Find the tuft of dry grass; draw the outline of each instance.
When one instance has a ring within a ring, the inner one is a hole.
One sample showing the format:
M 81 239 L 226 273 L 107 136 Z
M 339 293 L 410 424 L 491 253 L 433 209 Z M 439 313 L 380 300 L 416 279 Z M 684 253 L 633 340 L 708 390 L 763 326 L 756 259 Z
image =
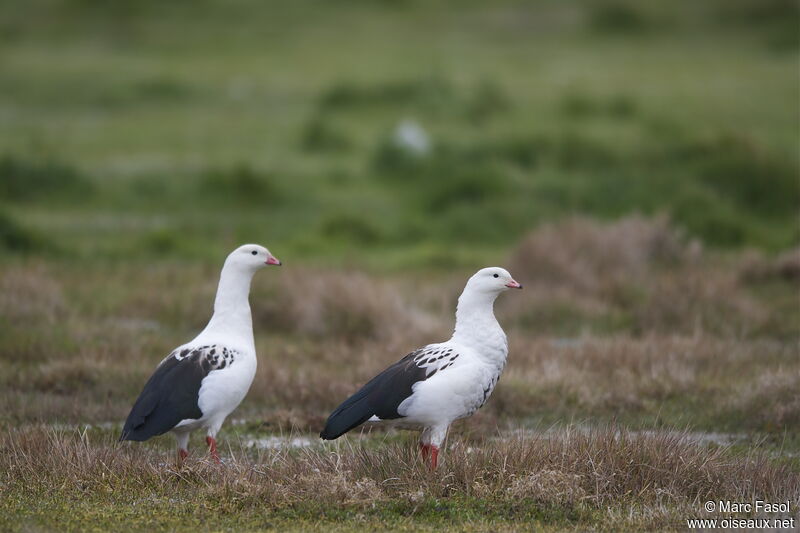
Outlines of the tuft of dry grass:
M 798 301 L 789 293 L 800 290 L 794 271 L 797 259 L 796 251 L 771 260 L 749 253 L 726 259 L 706 252 L 698 242 L 686 240 L 663 216 L 650 219 L 634 215 L 613 222 L 601 223 L 582 218 L 574 218 L 536 228 L 519 244 L 510 261 L 512 271 L 532 290 L 531 298 L 514 300 L 503 306 L 506 316 L 521 326 L 532 328 L 545 328 L 553 334 L 564 330 L 574 334 L 577 324 L 594 333 L 625 331 L 637 335 L 652 333 L 741 337 L 780 335 L 797 337 L 800 332 L 798 321 L 786 318 L 786 307 L 798 312 Z M 779 298 L 759 298 L 758 285 L 774 280 L 781 282 Z
M 569 218 L 559 222 L 544 225 L 531 232 L 518 246 L 511 260 L 511 266 L 516 274 L 527 283 L 536 285 L 568 287 L 577 293 L 605 294 L 611 287 L 647 276 L 655 267 L 699 260 L 702 255 L 702 248 L 697 241 L 686 242 L 683 236 L 671 226 L 667 217 L 661 216 L 651 219 L 635 215 L 614 222 L 602 223 L 582 217 Z
M 395 515 L 418 515 L 423 521 L 433 506 L 454 506 L 456 525 L 478 509 L 511 520 L 539 517 L 558 524 L 565 519 L 577 526 L 610 527 L 678 527 L 680 513 L 699 514 L 699 504 L 709 499 L 787 501 L 800 504 L 800 474 L 757 453 L 738 457 L 721 448 L 709 448 L 695 443 L 685 434 L 670 432 L 631 433 L 611 426 L 585 432 L 569 428 L 533 436 L 519 433 L 492 440 L 482 446 L 450 445 L 441 468 L 431 473 L 416 456 L 414 448 L 403 443 L 374 446 L 344 442 L 292 452 L 282 449 L 253 451 L 235 448 L 222 467 L 194 458 L 181 470 L 171 466 L 172 456 L 155 455 L 142 446 L 119 445 L 106 437 L 34 427 L 11 431 L 0 438 L 0 469 L 3 473 L 1 509 L 8 513 L 22 498 L 35 510 L 35 523 L 45 527 L 54 525 L 46 509 L 64 504 L 75 507 L 74 522 L 58 525 L 72 531 L 89 512 L 94 520 L 113 519 L 120 509 L 144 520 L 143 524 L 163 526 L 172 524 L 168 514 L 189 505 L 211 530 L 228 516 L 237 516 L 244 531 L 252 518 L 283 511 L 293 515 L 322 520 L 334 508 L 389 518 Z M 633 504 L 641 508 L 667 510 L 642 522 L 633 518 L 609 523 L 607 517 Z
M 739 412 L 743 413 L 747 419 L 759 427 L 769 431 L 782 431 L 800 426 L 800 367 L 778 365 L 762 373 L 753 379 L 749 387 L 743 387 L 741 391 L 731 395 L 730 404 Z
M 415 304 L 413 299 L 404 296 L 398 286 L 356 271 L 329 271 L 298 268 L 284 270 L 269 280 L 268 290 L 264 292 L 254 291 L 253 299 L 259 302 L 254 308 L 254 321 L 269 331 L 279 331 L 312 338 L 341 340 L 351 343 L 367 341 L 385 341 L 396 336 L 398 331 L 413 331 L 430 334 L 438 324 L 437 318 Z
M 747 283 L 755 284 L 773 281 L 784 281 L 796 283 L 800 282 L 800 246 L 782 253 L 775 257 L 765 257 L 762 253 L 752 250 L 743 254 L 739 271 L 740 278 Z
M 728 431 L 764 431 L 781 433 L 798 427 L 800 412 L 795 393 L 800 363 L 796 345 L 772 341 L 737 341 L 702 337 L 652 336 L 641 339 L 618 337 L 602 339 L 590 338 L 568 341 L 514 337 L 510 342 L 516 349 L 503 378 L 503 387 L 498 387 L 484 412 L 494 418 L 517 419 L 544 415 L 545 420 L 595 417 L 615 418 L 638 424 L 698 425 Z M 545 415 L 557 412 L 555 417 Z
M 65 306 L 63 292 L 60 285 L 49 272 L 49 268 L 40 263 L 31 268 L 13 267 L 4 269 L 0 278 L 0 317 L 14 325 L 19 325 L 29 321 L 35 321 L 40 323 L 51 324 L 64 316 Z

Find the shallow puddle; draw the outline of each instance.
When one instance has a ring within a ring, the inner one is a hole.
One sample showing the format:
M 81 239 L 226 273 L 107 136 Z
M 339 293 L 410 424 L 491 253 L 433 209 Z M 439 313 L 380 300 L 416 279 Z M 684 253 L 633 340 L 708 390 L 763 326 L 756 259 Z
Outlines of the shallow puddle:
M 296 448 L 304 448 L 312 446 L 313 442 L 311 438 L 300 436 L 289 437 L 279 436 L 267 436 L 269 437 L 251 438 L 243 437 L 242 441 L 246 447 L 250 448 L 265 449 Z

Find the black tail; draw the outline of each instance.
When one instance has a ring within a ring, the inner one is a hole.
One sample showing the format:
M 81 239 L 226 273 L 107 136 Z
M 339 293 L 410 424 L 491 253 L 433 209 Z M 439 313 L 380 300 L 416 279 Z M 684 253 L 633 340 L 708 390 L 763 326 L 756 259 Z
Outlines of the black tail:
M 170 357 L 162 362 L 148 381 L 134 405 L 125 423 L 119 440 L 144 441 L 154 436 L 163 434 L 175 427 L 182 419 L 198 419 L 203 416 L 198 404 L 199 390 L 203 379 L 209 372 L 201 366 L 188 358 L 181 360 Z
M 383 420 L 401 418 L 398 408 L 401 403 L 412 394 L 414 384 L 429 377 L 424 369 L 414 365 L 414 357 L 418 352 L 413 352 L 402 359 L 376 376 L 332 412 L 328 419 L 320 437 L 325 440 L 333 440 L 370 419 L 373 415 Z
M 325 440 L 333 440 L 345 433 L 367 421 L 375 414 L 373 407 L 365 391 L 366 386 L 349 398 L 333 411 L 327 420 L 325 427 L 319 436 Z
M 173 420 L 164 420 L 164 415 L 169 414 L 163 410 L 158 410 L 158 398 L 151 394 L 145 394 L 145 390 L 135 404 L 127 418 L 120 436 L 119 441 L 131 440 L 132 441 L 143 441 L 165 432 L 177 423 Z

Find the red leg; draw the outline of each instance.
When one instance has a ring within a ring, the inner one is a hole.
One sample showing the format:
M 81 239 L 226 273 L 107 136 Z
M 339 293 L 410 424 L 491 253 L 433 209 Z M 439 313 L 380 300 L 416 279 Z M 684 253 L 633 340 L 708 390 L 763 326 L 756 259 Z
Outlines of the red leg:
M 182 448 L 178 448 L 178 466 L 181 466 L 188 455 L 188 451 Z
M 420 443 L 420 450 L 423 461 L 423 462 L 427 462 L 428 460 L 429 455 L 431 447 L 429 444 Z
M 430 446 L 431 452 L 431 469 L 436 469 L 437 467 L 438 457 L 439 451 L 439 447 L 432 445 Z
M 209 451 L 212 458 L 217 464 L 221 463 L 217 449 L 216 441 L 213 437 L 207 436 L 206 441 L 209 447 Z

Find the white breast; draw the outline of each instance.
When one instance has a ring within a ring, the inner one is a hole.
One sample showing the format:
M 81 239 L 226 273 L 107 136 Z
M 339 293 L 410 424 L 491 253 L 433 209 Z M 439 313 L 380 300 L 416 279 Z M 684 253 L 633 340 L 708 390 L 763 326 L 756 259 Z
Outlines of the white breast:
M 257 364 L 257 359 L 253 350 L 248 347 L 239 347 L 233 348 L 229 343 L 225 344 L 235 355 L 231 363 L 220 369 L 211 370 L 202 381 L 198 394 L 198 406 L 204 415 L 199 419 L 189 419 L 181 421 L 177 427 L 192 429 L 200 427 L 207 427 L 220 426 L 224 420 L 241 402 L 249 390 L 255 375 Z M 204 341 L 219 347 L 222 343 L 214 343 L 210 340 L 202 339 Z
M 215 418 L 220 416 L 224 418 L 238 406 L 247 394 L 255 376 L 257 361 L 254 353 L 246 354 L 224 369 L 211 371 L 203 381 L 198 396 L 198 405 L 203 413 L 203 419 Z
M 398 407 L 398 412 L 408 418 L 403 422 L 427 426 L 451 422 L 471 415 L 485 403 L 495 386 L 505 363 L 505 353 L 498 353 L 503 351 L 499 345 L 498 352 L 487 358 L 469 346 L 454 345 L 455 350 L 461 355 L 449 367 L 438 372 L 429 378 L 414 385 L 413 394 Z

